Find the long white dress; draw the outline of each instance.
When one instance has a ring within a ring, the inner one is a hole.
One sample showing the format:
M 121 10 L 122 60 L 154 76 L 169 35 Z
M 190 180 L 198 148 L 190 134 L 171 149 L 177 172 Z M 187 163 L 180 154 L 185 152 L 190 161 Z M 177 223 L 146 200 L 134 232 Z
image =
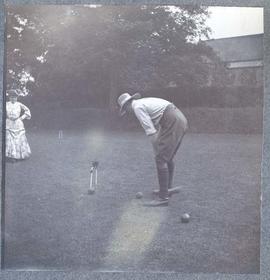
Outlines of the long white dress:
M 31 119 L 31 113 L 28 107 L 23 104 L 19 102 L 12 103 L 7 101 L 6 106 L 6 157 L 13 159 L 23 159 L 28 158 L 31 154 L 31 150 L 26 137 L 25 133 L 25 129 L 22 119 Z M 17 120 L 11 120 L 15 118 Z

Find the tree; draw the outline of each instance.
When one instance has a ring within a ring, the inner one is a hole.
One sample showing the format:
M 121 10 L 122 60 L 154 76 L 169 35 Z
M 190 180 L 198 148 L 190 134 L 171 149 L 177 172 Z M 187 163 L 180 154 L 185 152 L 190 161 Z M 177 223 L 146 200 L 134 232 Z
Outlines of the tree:
M 169 6 L 138 5 L 131 6 L 26 6 L 22 7 L 12 6 L 8 7 L 8 71 L 7 80 L 8 87 L 20 87 L 22 95 L 42 96 L 50 100 L 70 100 L 71 105 L 104 106 L 109 106 L 111 110 L 115 111 L 117 95 L 126 90 L 137 91 L 143 91 L 174 86 L 189 87 L 201 87 L 207 80 L 207 76 L 211 70 L 210 64 L 205 62 L 205 57 L 211 60 L 214 56 L 210 49 L 198 41 L 202 36 L 207 37 L 210 31 L 205 22 L 208 16 L 208 9 L 197 6 L 185 6 L 181 7 Z

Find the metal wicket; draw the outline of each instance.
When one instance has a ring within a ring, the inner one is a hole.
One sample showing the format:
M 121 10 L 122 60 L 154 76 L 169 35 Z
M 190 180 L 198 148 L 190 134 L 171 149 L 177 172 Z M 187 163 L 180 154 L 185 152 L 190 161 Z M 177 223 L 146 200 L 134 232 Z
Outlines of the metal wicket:
M 90 184 L 88 193 L 90 194 L 94 194 L 96 190 L 96 188 L 98 184 L 98 172 L 97 168 L 99 163 L 97 162 L 99 161 L 93 161 L 90 169 Z M 94 186 L 93 183 L 93 176 L 94 178 Z
M 63 138 L 63 131 L 61 130 L 59 130 L 59 136 L 58 134 L 60 140 L 61 139 Z

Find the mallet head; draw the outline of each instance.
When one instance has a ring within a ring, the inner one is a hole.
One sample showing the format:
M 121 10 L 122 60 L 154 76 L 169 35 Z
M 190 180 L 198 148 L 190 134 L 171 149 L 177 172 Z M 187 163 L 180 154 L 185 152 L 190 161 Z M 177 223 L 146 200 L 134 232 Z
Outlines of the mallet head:
M 93 167 L 96 168 L 98 167 L 99 163 L 98 161 L 93 161 L 92 164 Z
M 88 192 L 89 195 L 93 195 L 95 193 L 95 189 L 89 189 Z

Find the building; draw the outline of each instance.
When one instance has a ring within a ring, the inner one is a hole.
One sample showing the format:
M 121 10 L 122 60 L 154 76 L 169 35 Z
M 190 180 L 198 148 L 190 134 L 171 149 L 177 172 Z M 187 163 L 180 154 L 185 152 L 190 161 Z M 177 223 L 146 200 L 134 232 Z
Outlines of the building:
M 263 34 L 256 34 L 254 35 L 250 35 L 217 39 L 206 40 L 205 43 L 212 48 L 228 70 L 228 72 L 232 86 L 242 86 L 263 87 Z

